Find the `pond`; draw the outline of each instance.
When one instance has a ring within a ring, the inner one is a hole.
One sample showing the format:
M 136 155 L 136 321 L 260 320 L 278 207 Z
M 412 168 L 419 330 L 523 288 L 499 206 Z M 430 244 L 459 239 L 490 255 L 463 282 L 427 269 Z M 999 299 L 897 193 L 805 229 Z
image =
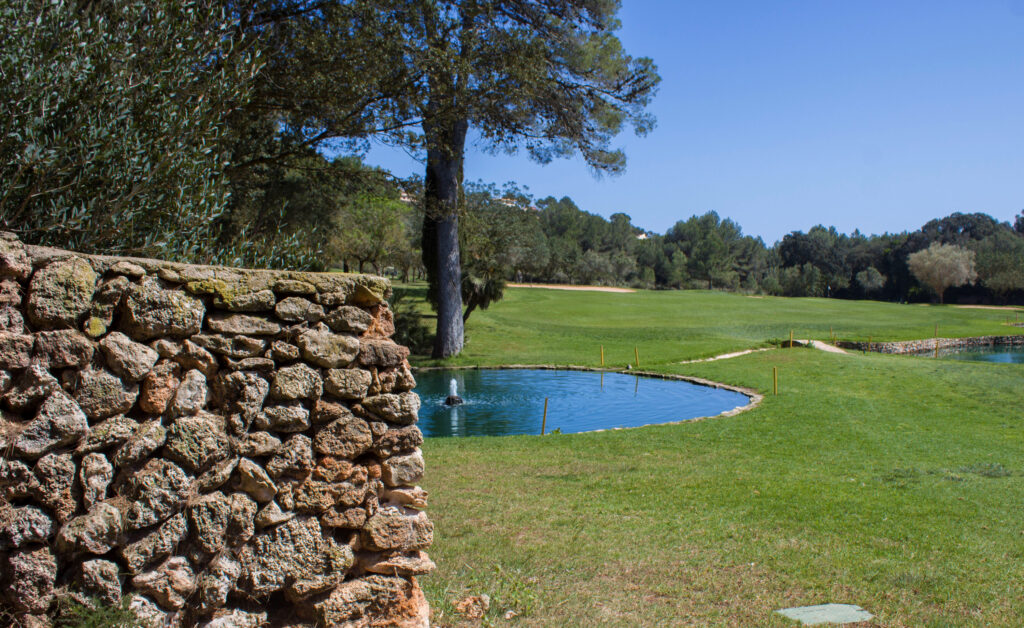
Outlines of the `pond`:
M 716 415 L 748 404 L 749 398 L 741 393 L 698 385 L 689 382 L 614 373 L 562 370 L 514 369 L 473 369 L 469 370 L 432 370 L 416 372 L 417 391 L 422 401 L 418 425 L 426 436 L 458 436 L 540 434 L 544 408 L 544 398 L 549 398 L 546 430 L 573 433 L 620 427 L 633 427 Z M 453 378 L 465 403 L 454 407 L 443 405 Z
M 985 346 L 945 349 L 939 349 L 939 356 L 952 359 L 1001 363 L 1024 364 L 1024 346 L 1018 345 L 989 345 Z

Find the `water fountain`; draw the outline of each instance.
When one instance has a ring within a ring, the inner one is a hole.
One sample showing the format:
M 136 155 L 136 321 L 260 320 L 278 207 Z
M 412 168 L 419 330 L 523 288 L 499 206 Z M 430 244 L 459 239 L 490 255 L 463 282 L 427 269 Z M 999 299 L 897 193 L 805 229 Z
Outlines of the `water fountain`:
M 457 393 L 458 385 L 456 379 L 452 378 L 449 385 L 449 394 L 443 403 L 447 406 L 456 406 L 461 405 L 465 402 Z

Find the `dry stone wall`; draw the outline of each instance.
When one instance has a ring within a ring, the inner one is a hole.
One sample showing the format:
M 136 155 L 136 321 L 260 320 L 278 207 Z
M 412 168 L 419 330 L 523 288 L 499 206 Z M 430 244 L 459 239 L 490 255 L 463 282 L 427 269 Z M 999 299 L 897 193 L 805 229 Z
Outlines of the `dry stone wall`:
M 392 342 L 393 322 L 386 300 L 391 287 L 383 278 L 359 275 L 242 270 L 80 254 L 24 245 L 11 234 L 0 234 L 0 532 L 0 616 L 27 626 L 50 626 L 58 598 L 114 605 L 127 596 L 142 625 L 215 627 L 428 626 L 428 607 L 415 577 L 434 569 L 424 550 L 431 544 L 434 529 L 425 512 L 426 493 L 417 486 L 424 470 L 421 432 L 416 426 L 419 403 L 405 348 Z
M 993 346 L 1024 346 L 1024 335 L 1005 335 L 1003 336 L 988 336 L 953 338 L 936 338 L 907 341 L 877 342 L 861 342 L 845 341 L 837 342 L 838 347 L 863 351 L 870 351 L 889 354 L 906 354 L 925 353 L 939 349 L 951 349 Z

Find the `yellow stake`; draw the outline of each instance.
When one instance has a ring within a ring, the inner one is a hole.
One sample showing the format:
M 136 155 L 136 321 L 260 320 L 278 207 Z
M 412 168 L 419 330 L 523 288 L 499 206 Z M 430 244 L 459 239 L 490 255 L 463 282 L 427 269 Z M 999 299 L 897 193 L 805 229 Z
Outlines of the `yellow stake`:
M 545 398 L 543 415 L 542 422 L 542 429 L 541 433 L 542 437 L 545 433 L 546 425 L 546 417 L 548 406 L 548 398 Z
M 778 378 L 777 367 L 773 367 L 773 394 L 776 395 L 778 394 Z
M 600 348 L 601 361 L 601 365 L 603 368 L 605 364 L 604 353 L 604 349 L 602 344 Z
M 792 329 L 791 328 L 790 335 L 790 342 L 789 347 L 791 348 L 793 347 L 794 337 L 794 333 Z
M 635 345 L 634 351 L 635 349 L 635 364 L 638 369 L 639 367 L 639 358 L 638 349 Z

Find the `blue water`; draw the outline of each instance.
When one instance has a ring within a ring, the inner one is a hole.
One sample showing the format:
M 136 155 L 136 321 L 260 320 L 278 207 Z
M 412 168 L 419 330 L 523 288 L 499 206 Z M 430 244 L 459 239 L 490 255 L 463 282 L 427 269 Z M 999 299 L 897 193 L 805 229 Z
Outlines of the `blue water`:
M 418 425 L 426 436 L 456 436 L 540 434 L 546 396 L 548 400 L 546 431 L 572 433 L 619 427 L 632 427 L 715 415 L 747 404 L 750 400 L 743 394 L 684 382 L 614 373 L 513 369 L 423 371 L 416 373 L 417 391 L 422 401 Z M 444 405 L 452 378 L 458 382 L 458 394 L 466 401 L 462 406 L 448 407 Z
M 1016 345 L 1003 345 L 999 346 L 989 346 L 940 351 L 939 356 L 961 360 L 1003 363 L 1024 364 L 1024 346 Z

